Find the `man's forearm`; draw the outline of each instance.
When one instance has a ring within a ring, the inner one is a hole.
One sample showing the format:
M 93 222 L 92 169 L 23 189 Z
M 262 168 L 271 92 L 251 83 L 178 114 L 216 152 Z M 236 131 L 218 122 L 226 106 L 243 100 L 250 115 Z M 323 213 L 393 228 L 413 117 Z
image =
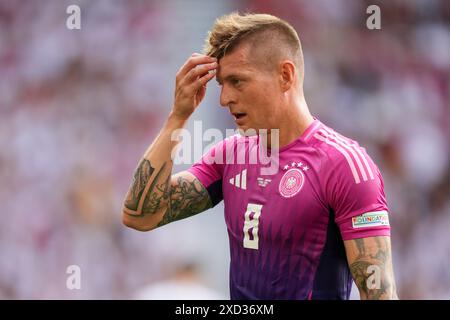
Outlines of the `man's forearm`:
M 176 134 L 176 130 L 184 127 L 186 120 L 180 119 L 176 117 L 171 113 L 159 134 L 144 154 L 137 167 L 134 173 L 133 180 L 126 196 L 123 207 L 123 220 L 126 225 L 138 229 L 149 229 L 158 223 L 169 204 L 170 184 L 170 180 L 173 164 L 171 157 L 172 153 L 178 142 Z
M 173 164 L 171 157 L 172 153 L 178 143 L 177 130 L 183 128 L 187 120 L 199 105 L 206 93 L 206 84 L 214 77 L 218 59 L 194 53 L 179 70 L 176 76 L 174 105 L 170 115 L 159 135 L 144 154 L 134 174 L 134 178 L 123 205 L 123 224 L 141 231 L 146 231 L 156 228 L 167 212 L 171 214 L 171 203 L 170 199 L 171 189 L 171 175 Z
M 360 293 L 360 298 L 365 300 L 398 299 L 392 263 L 390 237 L 380 236 L 345 241 L 345 245 L 351 273 Z

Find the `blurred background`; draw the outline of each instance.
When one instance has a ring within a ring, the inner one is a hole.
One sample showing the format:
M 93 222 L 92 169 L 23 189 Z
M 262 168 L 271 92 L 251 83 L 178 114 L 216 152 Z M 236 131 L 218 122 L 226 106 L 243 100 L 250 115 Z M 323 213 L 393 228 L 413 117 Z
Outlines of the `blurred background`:
M 363 1 L 359 0 L 271 1 L 214 1 L 208 0 L 134 1 L 118 0 L 62 1 L 0 0 L 0 299 L 103 299 L 228 298 L 228 243 L 222 205 L 189 219 L 177 222 L 148 233 L 141 233 L 124 227 L 121 222 L 121 205 L 139 159 L 158 132 L 171 108 L 175 73 L 193 52 L 200 52 L 208 30 L 218 16 L 235 10 L 275 14 L 291 23 L 301 37 L 305 58 L 305 94 L 312 113 L 327 125 L 361 143 L 379 166 L 384 178 L 391 218 L 394 264 L 399 296 L 403 299 L 450 299 L 450 169 L 449 165 L 450 135 L 450 0 Z M 190 130 L 194 120 L 201 120 L 204 128 L 231 129 L 235 126 L 227 111 L 219 106 L 219 89 L 214 80 L 209 86 L 206 98 L 189 123 Z M 68 30 L 66 7 L 72 3 L 81 7 L 81 30 Z M 381 30 L 368 30 L 366 7 L 375 3 L 381 7 Z M 66 287 L 67 267 L 76 264 L 81 268 L 81 290 L 70 290 Z M 189 165 L 177 165 L 175 171 L 186 169 Z M 355 289 L 351 298 L 359 298 Z

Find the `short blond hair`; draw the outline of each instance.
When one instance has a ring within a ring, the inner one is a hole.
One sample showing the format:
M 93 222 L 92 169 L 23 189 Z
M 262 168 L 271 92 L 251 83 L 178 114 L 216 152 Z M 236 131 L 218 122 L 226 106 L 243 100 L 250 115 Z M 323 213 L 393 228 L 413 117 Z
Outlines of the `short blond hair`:
M 267 14 L 239 14 L 237 11 L 218 18 L 208 33 L 203 50 L 204 54 L 220 59 L 240 44 L 247 43 L 254 47 L 257 46 L 263 50 L 265 55 L 266 63 L 270 60 L 273 62 L 281 57 L 285 58 L 289 58 L 303 71 L 303 56 L 300 39 L 294 28 L 287 22 L 277 17 Z

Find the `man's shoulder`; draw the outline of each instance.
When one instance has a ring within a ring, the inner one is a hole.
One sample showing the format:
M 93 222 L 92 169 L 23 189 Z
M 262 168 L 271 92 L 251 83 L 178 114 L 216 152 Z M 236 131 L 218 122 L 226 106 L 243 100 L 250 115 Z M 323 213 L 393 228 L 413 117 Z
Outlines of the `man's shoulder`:
M 216 142 L 212 147 L 216 149 L 222 148 L 229 148 L 234 147 L 238 145 L 242 145 L 245 143 L 258 143 L 258 137 L 256 136 L 244 136 L 238 133 L 228 136 L 223 139 Z
M 230 164 L 236 164 L 236 161 L 245 161 L 246 157 L 246 154 L 248 154 L 250 148 L 254 153 L 254 146 L 258 144 L 257 137 L 251 136 L 243 136 L 239 134 L 234 134 L 216 142 L 210 145 L 210 147 L 206 149 L 201 162 L 208 164 L 220 165 L 221 167 L 226 166 Z
M 356 183 L 363 181 L 373 180 L 375 175 L 376 166 L 364 147 L 363 147 L 355 140 L 339 133 L 333 129 L 324 125 L 321 125 L 312 136 L 311 142 L 320 153 L 322 157 L 321 161 L 322 165 L 322 168 L 335 174 L 344 173 L 352 176 Z

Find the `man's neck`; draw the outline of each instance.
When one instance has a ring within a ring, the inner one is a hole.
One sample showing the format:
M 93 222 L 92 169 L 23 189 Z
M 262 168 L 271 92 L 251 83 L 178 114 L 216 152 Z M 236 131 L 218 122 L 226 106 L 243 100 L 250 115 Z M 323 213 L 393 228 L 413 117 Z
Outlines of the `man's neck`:
M 306 102 L 303 96 L 292 102 L 294 103 L 287 109 L 286 113 L 283 117 L 279 123 L 279 149 L 289 144 L 301 136 L 309 126 L 315 120 L 310 113 Z M 267 142 L 268 148 L 272 148 L 271 133 L 269 129 L 267 138 Z

